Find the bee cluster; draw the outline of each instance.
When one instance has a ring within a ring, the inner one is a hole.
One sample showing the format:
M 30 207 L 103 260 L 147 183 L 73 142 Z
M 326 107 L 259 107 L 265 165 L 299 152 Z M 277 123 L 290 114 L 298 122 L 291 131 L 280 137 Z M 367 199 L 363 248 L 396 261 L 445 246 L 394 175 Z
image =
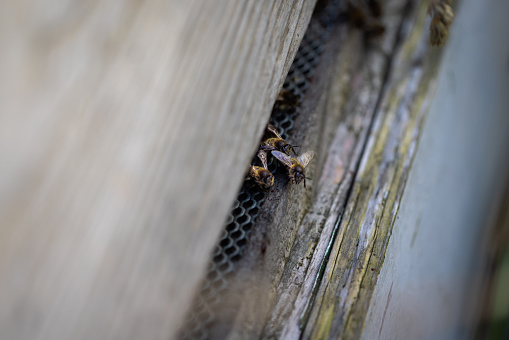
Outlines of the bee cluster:
M 268 169 L 267 155 L 268 153 L 286 167 L 288 171 L 288 176 L 293 183 L 298 184 L 303 181 L 306 188 L 306 179 L 310 179 L 305 176 L 305 169 L 310 162 L 314 157 L 314 152 L 310 151 L 298 156 L 294 149 L 299 146 L 294 146 L 287 142 L 279 133 L 276 127 L 269 123 L 267 129 L 273 136 L 261 142 L 257 153 L 257 157 L 261 163 L 261 166 L 251 164 L 249 171 L 249 176 L 256 184 L 265 189 L 270 189 L 274 184 L 274 174 Z M 278 97 L 278 101 L 282 101 L 282 105 L 287 105 L 286 102 L 295 104 L 297 99 L 291 92 L 284 90 Z M 295 157 L 291 157 L 292 151 Z

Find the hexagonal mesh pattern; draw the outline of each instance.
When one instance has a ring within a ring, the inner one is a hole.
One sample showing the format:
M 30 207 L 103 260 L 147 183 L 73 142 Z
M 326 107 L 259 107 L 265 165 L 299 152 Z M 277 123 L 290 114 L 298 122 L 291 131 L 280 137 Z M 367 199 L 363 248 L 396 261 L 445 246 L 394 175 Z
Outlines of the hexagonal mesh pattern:
M 235 263 L 241 256 L 256 218 L 266 197 L 266 192 L 257 187 L 246 182 L 243 186 L 229 216 L 208 268 L 207 276 L 188 316 L 186 322 L 179 335 L 179 339 L 210 339 L 209 330 L 215 319 L 214 309 L 222 302 L 222 296 L 228 288 L 228 275 L 235 270 Z M 294 121 L 300 109 L 298 103 L 301 102 L 310 84 L 310 80 L 316 65 L 319 61 L 323 46 L 335 26 L 340 20 L 339 1 L 328 1 L 326 6 L 314 14 L 282 88 L 298 98 L 297 105 L 290 105 L 282 101 L 276 101 L 270 121 L 279 131 L 282 137 L 287 139 L 294 125 Z M 278 168 L 277 162 L 269 161 L 269 170 L 274 173 Z

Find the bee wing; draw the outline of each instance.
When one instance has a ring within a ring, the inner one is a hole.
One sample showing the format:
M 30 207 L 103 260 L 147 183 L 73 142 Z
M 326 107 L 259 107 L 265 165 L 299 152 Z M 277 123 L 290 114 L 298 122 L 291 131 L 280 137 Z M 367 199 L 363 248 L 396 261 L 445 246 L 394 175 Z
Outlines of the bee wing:
M 262 150 L 259 150 L 257 154 L 258 157 L 261 161 L 264 168 L 267 169 L 267 157 L 266 153 Z
M 277 131 L 276 127 L 271 124 L 268 124 L 267 129 L 274 134 L 277 138 L 282 139 L 283 139 L 279 134 L 278 129 Z
M 272 151 L 271 154 L 280 161 L 280 162 L 289 167 L 293 166 L 292 165 L 291 157 L 282 152 L 278 151 Z
M 315 155 L 314 151 L 309 151 L 298 157 L 298 159 L 299 163 L 305 168 L 310 162 L 314 157 Z

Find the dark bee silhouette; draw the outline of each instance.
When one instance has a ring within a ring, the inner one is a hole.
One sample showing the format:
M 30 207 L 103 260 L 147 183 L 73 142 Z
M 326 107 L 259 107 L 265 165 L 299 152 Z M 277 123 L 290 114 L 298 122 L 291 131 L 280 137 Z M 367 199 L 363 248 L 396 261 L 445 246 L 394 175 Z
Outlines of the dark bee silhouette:
M 279 151 L 283 152 L 287 155 L 290 155 L 292 151 L 296 154 L 294 150 L 294 146 L 291 145 L 285 140 L 280 136 L 277 130 L 273 125 L 269 124 L 267 127 L 268 130 L 274 134 L 277 138 L 270 138 L 262 142 L 259 149 L 265 151 Z
M 274 178 L 271 172 L 267 168 L 267 159 L 265 151 L 260 150 L 257 154 L 258 158 L 262 161 L 262 167 L 253 165 L 252 164 L 249 170 L 249 175 L 256 183 L 262 187 L 267 189 L 273 186 L 274 182 Z
M 293 158 L 284 153 L 277 151 L 272 151 L 271 154 L 287 167 L 290 179 L 296 184 L 298 184 L 302 181 L 304 181 L 304 188 L 306 185 L 305 168 L 314 157 L 314 151 L 309 151 L 305 153 L 297 158 Z
M 293 109 L 293 111 L 295 111 L 295 107 L 299 104 L 299 97 L 292 92 L 288 90 L 282 90 L 279 94 L 276 100 L 276 104 L 280 109 L 285 110 L 289 110 Z
M 366 0 L 364 1 L 347 1 L 346 8 L 347 6 L 346 13 L 350 23 L 352 26 L 362 30 L 366 39 L 374 38 L 382 35 L 385 31 L 385 27 L 379 19 L 382 13 L 382 5 L 380 1 L 376 0 Z

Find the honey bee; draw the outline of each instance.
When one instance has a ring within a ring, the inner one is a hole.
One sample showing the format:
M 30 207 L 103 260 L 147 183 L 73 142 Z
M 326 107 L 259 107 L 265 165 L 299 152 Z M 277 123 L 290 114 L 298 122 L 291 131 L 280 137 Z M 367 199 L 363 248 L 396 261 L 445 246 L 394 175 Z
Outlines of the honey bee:
M 262 161 L 262 167 L 253 165 L 252 164 L 249 170 L 249 176 L 259 185 L 264 188 L 269 188 L 273 186 L 274 182 L 274 177 L 271 172 L 267 168 L 267 159 L 265 151 L 260 150 L 257 154 L 258 158 Z
M 298 184 L 304 179 L 304 187 L 306 187 L 306 183 L 305 170 L 306 167 L 314 157 L 314 151 L 309 151 L 300 156 L 296 158 L 293 158 L 286 154 L 282 152 L 278 151 L 272 151 L 271 154 L 287 167 L 290 179 L 295 183 Z
M 280 151 L 284 153 L 289 156 L 292 151 L 296 154 L 292 145 L 291 145 L 285 140 L 280 136 L 277 130 L 273 125 L 269 124 L 267 127 L 268 130 L 274 134 L 277 138 L 270 138 L 262 142 L 259 149 L 265 151 Z
M 292 108 L 294 109 L 299 103 L 299 97 L 292 92 L 288 90 L 282 90 L 279 94 L 276 100 L 276 103 L 280 109 L 285 110 L 291 109 Z

